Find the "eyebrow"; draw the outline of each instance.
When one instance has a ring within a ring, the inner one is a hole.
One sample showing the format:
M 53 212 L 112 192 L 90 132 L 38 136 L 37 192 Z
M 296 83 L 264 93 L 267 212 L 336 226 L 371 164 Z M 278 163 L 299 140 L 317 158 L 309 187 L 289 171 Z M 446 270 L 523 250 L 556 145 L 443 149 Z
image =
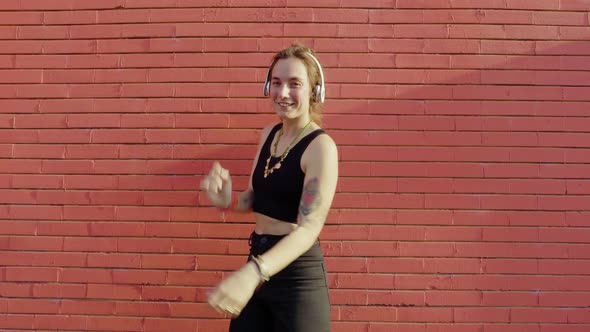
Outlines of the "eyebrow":
M 287 80 L 287 81 L 291 81 L 295 80 L 298 81 L 302 81 L 302 79 L 298 77 L 292 77 L 288 79 Z M 273 80 L 282 80 L 278 77 L 274 76 L 270 79 Z

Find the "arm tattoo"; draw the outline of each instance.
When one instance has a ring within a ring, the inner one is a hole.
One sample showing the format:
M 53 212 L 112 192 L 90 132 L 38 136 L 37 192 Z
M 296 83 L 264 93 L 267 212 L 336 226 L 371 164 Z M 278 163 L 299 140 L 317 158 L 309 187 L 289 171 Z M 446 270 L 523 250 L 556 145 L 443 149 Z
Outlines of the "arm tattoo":
M 306 183 L 303 189 L 299 210 L 302 215 L 308 215 L 313 212 L 320 205 L 321 199 L 319 192 L 319 182 L 317 176 Z

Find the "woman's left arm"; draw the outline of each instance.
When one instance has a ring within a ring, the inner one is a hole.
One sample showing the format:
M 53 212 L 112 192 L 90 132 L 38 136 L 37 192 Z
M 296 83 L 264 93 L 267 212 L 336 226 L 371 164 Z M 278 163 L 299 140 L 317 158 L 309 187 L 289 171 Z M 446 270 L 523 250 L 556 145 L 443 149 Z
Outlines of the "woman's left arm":
M 336 189 L 338 174 L 338 155 L 335 143 L 328 135 L 319 135 L 310 145 L 302 157 L 302 165 L 305 175 L 303 191 L 299 206 L 298 227 L 280 241 L 272 248 L 261 256 L 270 277 L 279 272 L 309 249 L 317 239 L 322 229 L 331 206 Z

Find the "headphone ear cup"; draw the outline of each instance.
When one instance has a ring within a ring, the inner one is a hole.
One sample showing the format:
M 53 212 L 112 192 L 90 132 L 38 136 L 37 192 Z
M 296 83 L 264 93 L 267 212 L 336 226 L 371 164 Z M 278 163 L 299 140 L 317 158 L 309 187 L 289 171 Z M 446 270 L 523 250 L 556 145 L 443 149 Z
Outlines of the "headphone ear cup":
M 314 91 L 314 100 L 316 103 L 320 103 L 322 98 L 321 97 L 321 87 L 320 85 L 316 85 Z
M 267 80 L 264 85 L 263 91 L 263 95 L 265 96 L 269 96 L 270 83 Z

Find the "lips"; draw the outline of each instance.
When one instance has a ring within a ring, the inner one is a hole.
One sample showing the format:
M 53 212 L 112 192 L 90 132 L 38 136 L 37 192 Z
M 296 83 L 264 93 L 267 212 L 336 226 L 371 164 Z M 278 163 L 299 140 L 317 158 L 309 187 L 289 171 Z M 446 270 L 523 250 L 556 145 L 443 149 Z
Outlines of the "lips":
M 276 104 L 280 105 L 278 106 L 284 107 L 288 107 L 294 105 L 293 103 L 280 102 Z

